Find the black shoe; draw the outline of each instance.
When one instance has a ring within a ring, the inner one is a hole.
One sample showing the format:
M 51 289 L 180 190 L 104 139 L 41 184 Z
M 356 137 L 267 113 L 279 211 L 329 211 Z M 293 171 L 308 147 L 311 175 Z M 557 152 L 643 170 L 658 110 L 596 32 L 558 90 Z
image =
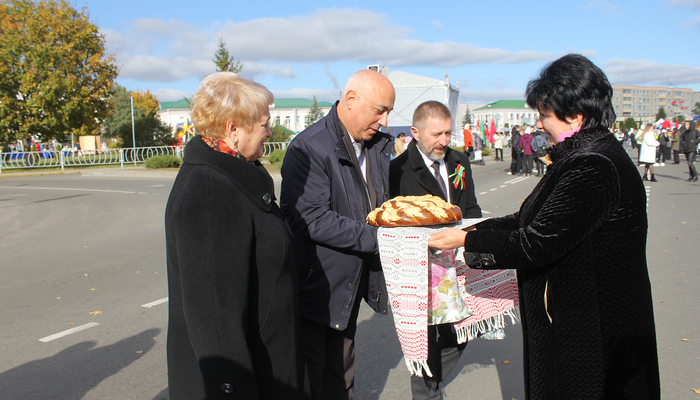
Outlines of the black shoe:
M 648 180 L 646 173 L 643 177 L 643 181 L 648 181 Z
M 651 174 L 651 178 L 650 181 L 653 182 L 658 182 L 655 177 L 654 174 Z
M 698 176 L 697 176 L 693 178 L 689 181 L 693 182 L 697 182 L 699 180 Z

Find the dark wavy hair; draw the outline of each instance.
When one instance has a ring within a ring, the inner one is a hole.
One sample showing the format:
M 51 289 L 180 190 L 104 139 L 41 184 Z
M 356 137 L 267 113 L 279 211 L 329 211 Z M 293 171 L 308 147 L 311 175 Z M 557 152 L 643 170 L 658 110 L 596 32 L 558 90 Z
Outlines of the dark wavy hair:
M 529 106 L 541 112 L 543 110 L 553 112 L 559 120 L 566 121 L 581 114 L 583 118 L 581 129 L 611 127 L 615 121 L 616 115 L 611 102 L 613 93 L 612 87 L 603 71 L 582 55 L 576 54 L 568 54 L 550 63 L 543 68 L 538 78 L 530 81 L 526 89 L 526 100 Z

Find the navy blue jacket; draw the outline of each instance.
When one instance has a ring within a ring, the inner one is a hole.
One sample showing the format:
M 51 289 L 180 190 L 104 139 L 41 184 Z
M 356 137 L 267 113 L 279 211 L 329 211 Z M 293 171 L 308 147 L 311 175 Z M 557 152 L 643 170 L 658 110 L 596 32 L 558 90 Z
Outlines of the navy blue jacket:
M 293 232 L 299 269 L 301 318 L 340 330 L 346 328 L 357 295 L 362 295 L 375 312 L 386 313 L 387 303 L 386 288 L 378 256 L 377 229 L 365 223 L 368 212 L 388 200 L 388 172 L 393 139 L 390 135 L 379 132 L 365 144 L 369 154 L 369 171 L 376 196 L 376 204 L 370 204 L 362 177 L 343 141 L 344 129 L 338 117 L 336 103 L 325 117 L 299 134 L 291 143 L 286 153 L 281 172 L 283 180 L 280 201 L 282 210 Z M 369 269 L 368 293 L 358 293 L 358 286 L 363 268 Z

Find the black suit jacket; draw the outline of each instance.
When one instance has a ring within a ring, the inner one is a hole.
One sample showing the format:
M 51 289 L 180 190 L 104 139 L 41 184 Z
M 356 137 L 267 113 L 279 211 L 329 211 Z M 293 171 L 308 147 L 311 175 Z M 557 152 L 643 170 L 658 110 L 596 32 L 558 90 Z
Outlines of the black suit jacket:
M 389 177 L 390 187 L 390 197 L 403 196 L 419 196 L 429 194 L 436 195 L 446 200 L 432 170 L 427 167 L 414 140 L 410 142 L 407 150 L 398 157 L 391 161 Z M 450 192 L 451 203 L 459 206 L 462 211 L 463 218 L 480 218 L 482 214 L 476 198 L 472 174 L 468 157 L 462 153 L 448 148 L 445 157 L 448 175 L 453 174 L 459 164 L 463 165 L 466 173 L 464 181 L 464 188 L 459 187 L 455 188 L 452 182 L 454 178 L 450 178 L 446 183 Z

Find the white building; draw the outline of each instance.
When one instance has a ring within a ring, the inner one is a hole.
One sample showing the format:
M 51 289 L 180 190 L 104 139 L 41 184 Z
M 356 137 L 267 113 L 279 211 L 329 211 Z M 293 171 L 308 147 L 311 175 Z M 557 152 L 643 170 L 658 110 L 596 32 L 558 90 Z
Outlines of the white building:
M 274 104 L 270 105 L 271 122 L 271 126 L 280 124 L 296 133 L 301 132 L 305 127 L 305 116 L 308 114 L 313 101 L 301 98 L 294 98 L 290 99 L 275 99 Z M 183 99 L 176 102 L 160 102 L 160 109 L 157 114 L 164 123 L 170 124 L 173 128 L 173 134 L 175 134 L 177 124 L 191 122 L 189 105 L 187 100 Z M 323 112 L 324 116 L 329 112 L 333 104 L 325 101 L 318 101 L 317 104 Z
M 392 130 L 392 135 L 396 135 L 400 132 L 408 133 L 412 124 L 412 117 L 417 106 L 426 101 L 433 100 L 441 102 L 449 108 L 453 118 L 453 132 L 461 131 L 461 119 L 458 115 L 458 106 L 459 84 L 452 85 L 446 75 L 444 81 L 399 71 L 391 72 L 385 67 L 380 67 L 379 71 L 389 78 L 395 89 L 396 97 L 393 111 L 389 114 L 388 125 Z M 378 70 L 372 65 L 367 68 Z
M 493 103 L 487 104 L 471 111 L 472 115 L 472 126 L 476 126 L 477 119 L 482 126 L 485 122 L 487 127 L 490 126 L 491 120 L 495 120 L 497 128 L 513 127 L 515 125 L 523 126 L 521 125 L 534 126 L 539 116 L 537 111 L 529 107 L 524 100 L 500 100 Z

